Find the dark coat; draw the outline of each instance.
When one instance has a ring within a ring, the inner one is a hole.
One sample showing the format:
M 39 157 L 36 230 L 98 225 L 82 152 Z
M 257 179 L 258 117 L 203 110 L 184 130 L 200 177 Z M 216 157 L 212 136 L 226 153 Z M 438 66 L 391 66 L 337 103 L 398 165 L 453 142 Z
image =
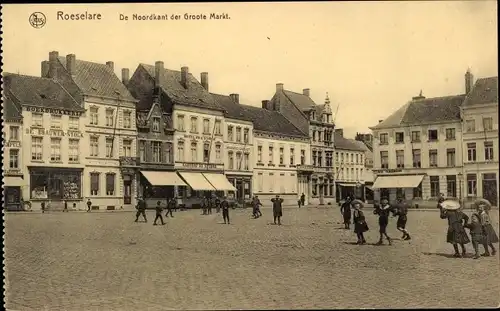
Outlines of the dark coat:
M 343 216 L 344 220 L 344 223 L 350 223 L 351 218 L 352 214 L 351 207 L 352 207 L 351 202 L 347 202 L 347 201 L 343 203 L 341 207 L 341 212 Z
M 354 232 L 357 233 L 361 233 L 365 232 L 369 230 L 369 228 L 366 222 L 365 217 L 362 211 L 360 210 L 354 210 L 353 215 Z
M 281 217 L 282 215 L 282 204 L 284 200 L 281 198 L 273 198 L 271 200 L 273 204 L 273 213 L 275 217 Z
M 453 244 L 466 244 L 471 242 L 463 226 L 469 222 L 469 217 L 461 211 L 455 210 L 451 210 L 441 209 L 440 214 L 440 219 L 447 219 L 448 221 L 447 242 Z

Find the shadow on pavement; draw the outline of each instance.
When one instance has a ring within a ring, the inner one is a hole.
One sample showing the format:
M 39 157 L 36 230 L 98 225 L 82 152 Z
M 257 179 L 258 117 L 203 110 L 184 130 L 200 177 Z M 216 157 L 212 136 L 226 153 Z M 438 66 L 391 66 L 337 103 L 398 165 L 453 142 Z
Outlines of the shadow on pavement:
M 467 254 L 463 257 L 454 257 L 454 254 L 450 253 L 437 253 L 423 252 L 424 255 L 431 256 L 438 256 L 448 258 L 471 258 L 472 256 L 472 254 Z

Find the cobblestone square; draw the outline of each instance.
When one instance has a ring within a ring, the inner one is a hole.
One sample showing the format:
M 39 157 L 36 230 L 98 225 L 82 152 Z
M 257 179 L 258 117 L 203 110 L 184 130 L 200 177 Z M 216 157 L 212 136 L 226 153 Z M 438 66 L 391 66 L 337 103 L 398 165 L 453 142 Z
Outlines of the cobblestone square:
M 104 213 L 10 213 L 5 216 L 6 309 L 11 310 L 133 310 L 212 309 L 363 308 L 498 307 L 499 293 L 499 255 L 475 260 L 470 258 L 454 259 L 449 257 L 453 248 L 445 242 L 446 221 L 440 220 L 438 211 L 410 211 L 408 226 L 413 239 L 409 241 L 396 240 L 392 246 L 373 246 L 378 238 L 377 220 L 368 208 L 366 212 L 370 229 L 367 235 L 369 245 L 359 246 L 350 244 L 356 240 L 353 230 L 342 230 L 339 208 L 286 208 L 282 226 L 271 225 L 272 211 L 263 209 L 264 217 L 256 220 L 250 218 L 251 209 L 231 211 L 232 225 L 224 225 L 220 214 L 201 216 L 199 211 L 176 212 L 173 219 L 167 217 L 165 226 L 153 226 L 154 211 L 148 211 L 148 223 L 134 223 L 135 214 L 130 212 Z M 395 219 L 390 219 L 389 234 L 395 238 L 400 238 Z M 498 229 L 498 210 L 491 216 Z M 472 247 L 469 243 L 468 252 L 472 256 Z

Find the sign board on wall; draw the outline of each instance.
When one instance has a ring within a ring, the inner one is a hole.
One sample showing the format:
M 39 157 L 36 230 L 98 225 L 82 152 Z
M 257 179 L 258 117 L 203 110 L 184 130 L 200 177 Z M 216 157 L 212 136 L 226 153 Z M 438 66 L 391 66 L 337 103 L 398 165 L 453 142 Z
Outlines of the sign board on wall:
M 79 131 L 65 131 L 56 129 L 34 128 L 29 128 L 25 130 L 27 135 L 43 136 L 64 137 L 83 137 L 83 133 Z

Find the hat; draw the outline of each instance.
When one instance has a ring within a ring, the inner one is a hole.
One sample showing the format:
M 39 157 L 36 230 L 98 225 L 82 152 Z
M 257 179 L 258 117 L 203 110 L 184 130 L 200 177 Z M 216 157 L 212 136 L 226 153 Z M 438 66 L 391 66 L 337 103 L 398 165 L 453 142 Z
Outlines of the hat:
M 362 208 L 364 207 L 364 203 L 360 200 L 356 199 L 354 200 L 350 203 L 354 206 L 359 204 L 361 209 Z
M 478 207 L 483 206 L 484 210 L 490 210 L 492 206 L 490 202 L 488 200 L 484 199 L 480 199 L 476 201 L 475 202 L 474 204 L 476 208 L 480 208 Z
M 443 209 L 450 210 L 457 210 L 461 208 L 460 202 L 451 200 L 446 200 L 442 202 L 441 201 L 440 205 Z

